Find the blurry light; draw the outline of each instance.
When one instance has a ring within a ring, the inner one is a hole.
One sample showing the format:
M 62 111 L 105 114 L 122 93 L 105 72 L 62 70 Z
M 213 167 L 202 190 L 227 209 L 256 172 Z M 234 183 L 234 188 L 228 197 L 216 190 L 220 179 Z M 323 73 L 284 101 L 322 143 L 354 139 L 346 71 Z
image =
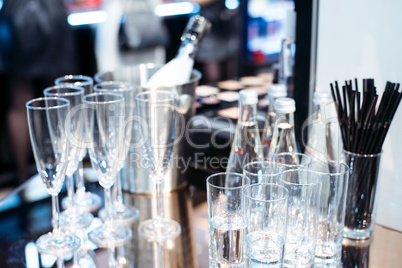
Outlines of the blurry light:
M 51 255 L 45 254 L 41 254 L 40 256 L 41 262 L 43 267 L 53 267 L 53 266 L 56 262 L 57 261 L 57 257 Z
M 0 11 L 3 5 L 3 0 L 0 0 Z
M 72 26 L 85 25 L 89 24 L 100 23 L 106 21 L 107 17 L 107 13 L 106 12 L 101 10 L 101 11 L 82 12 L 70 14 L 67 19 L 69 24 Z
M 39 257 L 37 248 L 35 243 L 33 242 L 29 242 L 25 247 L 25 251 L 26 267 L 29 268 L 39 268 Z
M 160 17 L 167 16 L 182 15 L 186 14 L 197 13 L 200 11 L 200 7 L 197 3 L 183 2 L 178 2 L 176 3 L 160 4 L 155 7 L 155 14 Z
M 239 4 L 239 0 L 225 0 L 225 5 L 227 9 L 233 10 L 238 8 L 240 3 Z

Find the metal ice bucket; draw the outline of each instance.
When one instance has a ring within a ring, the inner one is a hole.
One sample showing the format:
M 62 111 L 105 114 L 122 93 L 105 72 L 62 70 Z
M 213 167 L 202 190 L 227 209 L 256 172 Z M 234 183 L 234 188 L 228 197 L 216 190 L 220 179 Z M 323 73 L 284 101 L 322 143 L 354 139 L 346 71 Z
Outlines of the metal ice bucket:
M 163 192 L 169 192 L 186 182 L 186 178 L 189 169 L 188 164 L 188 160 L 192 149 L 185 135 L 190 121 L 194 114 L 195 110 L 194 102 L 195 98 L 195 90 L 201 77 L 201 73 L 197 70 L 193 70 L 190 81 L 185 84 L 167 88 L 155 88 L 159 90 L 172 90 L 178 94 L 178 113 L 176 129 L 176 140 L 173 153 L 173 158 L 165 179 L 162 185 Z M 150 172 L 144 164 L 143 147 L 134 148 L 130 146 L 125 165 L 120 172 L 122 183 L 122 189 L 134 193 L 154 193 L 156 187 L 150 176 Z M 125 66 L 112 71 L 95 74 L 95 82 L 110 81 L 119 81 L 128 82 L 138 86 L 139 90 L 150 90 L 145 87 L 147 80 L 161 67 L 150 64 L 143 64 L 132 66 Z M 139 136 L 138 126 L 134 123 L 132 135 L 132 144 L 138 142 Z

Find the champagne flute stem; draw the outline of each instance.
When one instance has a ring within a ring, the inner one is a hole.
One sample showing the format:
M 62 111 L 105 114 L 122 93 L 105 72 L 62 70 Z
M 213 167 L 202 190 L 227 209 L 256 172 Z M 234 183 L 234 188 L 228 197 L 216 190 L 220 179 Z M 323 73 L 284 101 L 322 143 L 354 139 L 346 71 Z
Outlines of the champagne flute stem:
M 70 207 L 73 207 L 74 205 L 74 180 L 73 176 L 67 176 L 66 184 L 67 188 L 67 194 L 70 205 Z
M 64 261 L 62 257 L 58 257 L 57 260 L 57 268 L 64 268 L 65 266 L 64 265 Z
M 58 199 L 58 195 L 56 194 L 52 194 L 52 208 L 53 226 L 53 232 L 60 232 L 60 216 L 59 218 L 60 213 L 60 209 Z
M 157 204 L 157 216 L 159 219 L 163 219 L 163 203 L 162 188 L 162 184 L 161 182 L 157 182 L 156 185 Z
M 116 175 L 116 179 L 114 189 L 115 187 L 115 202 L 117 202 L 117 204 L 123 204 L 122 191 L 121 182 L 121 178 L 120 173 L 119 171 Z
M 112 218 L 112 201 L 111 188 L 110 186 L 108 187 L 104 187 L 105 195 L 105 208 L 106 214 L 105 223 L 107 224 L 111 222 Z
M 109 253 L 109 268 L 112 268 L 117 267 L 116 262 L 115 253 L 115 249 L 116 248 L 112 247 L 108 249 Z
M 77 193 L 82 194 L 86 192 L 83 176 L 83 165 L 82 160 L 80 160 L 78 166 L 76 173 L 75 171 L 76 183 L 76 189 Z

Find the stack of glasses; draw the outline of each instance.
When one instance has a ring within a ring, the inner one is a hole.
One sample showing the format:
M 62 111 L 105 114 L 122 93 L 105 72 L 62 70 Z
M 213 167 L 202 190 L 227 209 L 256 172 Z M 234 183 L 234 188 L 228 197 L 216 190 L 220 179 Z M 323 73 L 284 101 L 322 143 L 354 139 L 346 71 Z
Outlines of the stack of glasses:
M 277 155 L 270 161 L 259 161 L 246 164 L 243 168 L 243 174 L 235 173 L 220 173 L 212 175 L 207 178 L 207 189 L 209 232 L 209 251 L 210 267 L 340 267 L 346 196 L 348 181 L 348 168 L 345 164 L 334 162 L 314 162 L 309 155 L 301 154 L 282 153 Z
M 138 219 L 139 213 L 138 209 L 123 203 L 120 180 L 117 173 L 124 165 L 130 145 L 143 148 L 153 181 L 157 188 L 157 217 L 140 223 L 138 230 L 139 234 L 147 238 L 159 241 L 179 235 L 182 228 L 177 222 L 164 218 L 162 212 L 163 206 L 160 186 L 163 181 L 171 161 L 175 136 L 177 107 L 176 102 L 177 96 L 169 86 L 162 90 L 151 90 L 116 81 L 100 83 L 93 88 L 92 77 L 69 75 L 55 79 L 55 85 L 44 90 L 45 97 L 32 100 L 26 103 L 30 136 L 37 169 L 52 199 L 53 215 L 53 231 L 40 237 L 36 243 L 40 253 L 58 256 L 58 267 L 64 267 L 63 260 L 66 255 L 73 255 L 73 267 L 97 267 L 85 242 L 86 237 L 99 247 L 114 249 L 128 242 L 132 236 L 132 224 Z M 100 184 L 105 190 L 105 207 L 98 212 L 104 224 L 92 230 L 87 230 L 93 220 L 93 213 L 101 207 L 101 198 L 85 189 L 83 177 L 82 161 L 88 151 L 92 166 L 97 172 Z M 58 197 L 66 177 L 67 196 L 61 204 L 65 210 L 61 214 L 58 202 Z M 132 145 L 132 135 L 140 137 L 141 143 Z M 116 264 L 115 260 L 108 261 Z

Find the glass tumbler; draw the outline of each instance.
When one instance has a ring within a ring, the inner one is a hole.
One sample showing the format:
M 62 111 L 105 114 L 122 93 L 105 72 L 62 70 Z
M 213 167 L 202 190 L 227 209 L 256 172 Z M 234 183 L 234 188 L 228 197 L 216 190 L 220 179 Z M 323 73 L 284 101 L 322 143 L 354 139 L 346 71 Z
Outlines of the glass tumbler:
M 316 267 L 340 267 L 343 235 L 345 213 L 346 197 L 348 185 L 349 169 L 346 164 L 337 162 L 330 161 L 328 162 L 317 161 L 312 163 L 310 169 L 319 173 L 322 179 L 322 185 L 319 200 L 319 218 L 317 240 L 315 255 L 315 263 Z
M 287 220 L 287 209 L 289 192 L 285 187 L 275 184 L 262 184 L 254 184 L 250 185 L 245 188 L 248 224 L 245 248 L 246 246 L 246 267 L 253 268 L 272 267 L 283 267 L 284 250 L 286 238 Z
M 285 247 L 284 267 L 314 267 L 316 242 L 319 214 L 319 198 L 321 187 L 321 176 L 316 172 L 310 170 L 300 169 L 287 170 L 283 173 L 281 182 L 285 188 L 289 190 L 287 232 Z
M 346 151 L 344 151 L 344 156 L 345 162 L 349 167 L 349 182 L 347 194 L 346 205 L 345 220 L 344 237 L 352 239 L 366 239 L 371 237 L 374 231 L 376 216 L 376 208 L 377 204 L 376 199 L 376 194 L 380 164 L 382 153 L 376 154 L 357 154 Z
M 243 174 L 247 176 L 250 180 L 250 184 L 257 183 L 271 183 L 278 184 L 281 174 L 284 170 L 283 166 L 279 163 L 267 161 L 255 161 L 245 164 L 243 167 Z
M 246 205 L 244 192 L 244 188 L 250 184 L 250 179 L 241 174 L 235 173 L 219 173 L 211 175 L 207 179 L 208 224 L 209 230 L 209 267 L 224 267 L 231 268 L 244 267 L 244 241 L 246 234 L 247 222 Z

